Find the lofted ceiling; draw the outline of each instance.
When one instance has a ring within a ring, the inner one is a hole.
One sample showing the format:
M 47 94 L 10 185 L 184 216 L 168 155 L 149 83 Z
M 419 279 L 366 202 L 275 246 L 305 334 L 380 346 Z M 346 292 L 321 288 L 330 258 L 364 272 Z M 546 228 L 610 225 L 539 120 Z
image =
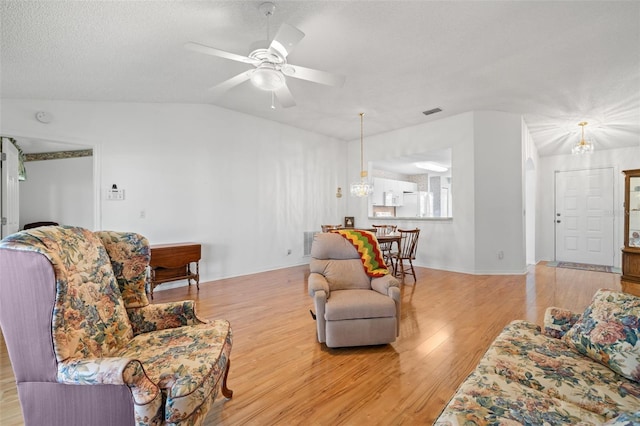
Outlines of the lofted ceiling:
M 297 103 L 296 107 L 271 109 L 271 96 L 246 82 L 216 97 L 208 89 L 252 66 L 184 49 L 185 42 L 196 42 L 246 56 L 254 42 L 267 38 L 267 18 L 259 12 L 259 1 L 1 1 L 0 97 L 22 99 L 211 104 L 344 140 L 359 139 L 359 112 L 366 112 L 365 136 L 423 123 L 472 110 L 494 110 L 522 114 L 541 155 L 567 154 L 579 134 L 578 121 L 588 121 L 587 131 L 599 150 L 640 145 L 640 1 L 296 1 L 276 2 L 275 14 L 269 19 L 272 36 L 284 21 L 307 34 L 288 58 L 289 63 L 345 75 L 347 81 L 341 89 L 289 78 L 287 83 Z M 428 117 L 421 112 L 438 107 L 444 111 Z

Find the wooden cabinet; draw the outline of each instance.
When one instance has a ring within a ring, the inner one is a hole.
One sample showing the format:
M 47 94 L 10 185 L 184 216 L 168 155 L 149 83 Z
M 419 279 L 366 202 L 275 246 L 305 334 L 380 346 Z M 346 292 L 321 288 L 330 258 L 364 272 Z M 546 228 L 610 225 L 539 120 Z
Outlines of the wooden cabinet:
M 190 286 L 192 278 L 195 282 L 199 291 L 199 261 L 201 258 L 201 245 L 197 243 L 175 243 L 173 244 L 151 245 L 150 248 L 151 253 L 149 291 L 152 299 L 154 289 L 157 285 L 168 282 L 187 279 Z M 195 271 L 190 265 L 195 264 Z
M 373 178 L 374 187 L 374 191 L 372 195 L 371 202 L 372 206 L 389 206 L 394 207 L 403 205 L 403 197 L 405 192 L 413 192 L 417 191 L 417 183 L 405 181 L 400 181 L 392 179 L 380 178 Z
M 383 183 L 383 179 L 379 178 L 374 178 L 373 181 L 374 188 L 371 200 L 373 206 L 384 206 L 384 192 L 385 192 Z
M 621 285 L 623 291 L 640 296 L 640 169 L 623 171 L 625 176 L 624 227 L 624 247 L 622 250 L 622 270 Z

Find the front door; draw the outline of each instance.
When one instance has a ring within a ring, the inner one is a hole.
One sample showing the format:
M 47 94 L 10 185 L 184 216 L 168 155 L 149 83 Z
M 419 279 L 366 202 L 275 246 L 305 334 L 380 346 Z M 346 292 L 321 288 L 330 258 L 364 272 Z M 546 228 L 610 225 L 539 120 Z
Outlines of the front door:
M 613 168 L 608 168 L 598 169 L 556 172 L 556 214 L 555 218 L 556 252 L 556 261 L 563 261 L 612 266 L 614 257 L 613 236 L 614 232 L 613 213 Z

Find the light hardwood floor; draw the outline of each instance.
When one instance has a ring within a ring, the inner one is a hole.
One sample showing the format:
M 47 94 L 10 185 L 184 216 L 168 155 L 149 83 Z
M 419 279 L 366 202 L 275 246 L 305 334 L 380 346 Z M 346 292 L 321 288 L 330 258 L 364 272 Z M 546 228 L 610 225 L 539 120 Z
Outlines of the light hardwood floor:
M 509 321 L 522 318 L 541 325 L 546 306 L 557 306 L 582 311 L 598 288 L 620 289 L 620 275 L 549 267 L 541 264 L 531 268 L 526 276 L 477 276 L 416 267 L 418 282 L 414 285 L 410 277 L 402 289 L 401 336 L 393 344 L 374 347 L 330 349 L 316 341 L 315 324 L 309 313 L 313 303 L 307 292 L 308 265 L 201 284 L 199 294 L 194 286 L 155 292 L 155 303 L 196 298 L 199 316 L 206 318 L 225 318 L 231 321 L 234 333 L 231 368 L 228 384 L 235 394 L 230 401 L 218 396 L 206 424 L 237 425 L 398 425 L 431 424 L 459 385 L 475 366 L 493 339 Z M 14 381 L 4 342 L 0 339 L 0 424 L 4 426 L 23 424 Z

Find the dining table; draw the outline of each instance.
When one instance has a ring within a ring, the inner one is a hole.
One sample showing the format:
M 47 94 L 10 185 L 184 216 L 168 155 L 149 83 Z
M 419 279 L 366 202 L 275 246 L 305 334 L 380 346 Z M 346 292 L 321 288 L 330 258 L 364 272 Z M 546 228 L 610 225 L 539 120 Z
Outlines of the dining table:
M 390 254 L 394 241 L 395 242 L 399 254 L 400 250 L 401 238 L 401 234 L 397 232 L 386 234 L 376 235 L 377 240 L 381 245 L 389 242 L 389 258 Z M 395 268 L 392 261 L 391 266 L 393 275 L 395 276 Z

